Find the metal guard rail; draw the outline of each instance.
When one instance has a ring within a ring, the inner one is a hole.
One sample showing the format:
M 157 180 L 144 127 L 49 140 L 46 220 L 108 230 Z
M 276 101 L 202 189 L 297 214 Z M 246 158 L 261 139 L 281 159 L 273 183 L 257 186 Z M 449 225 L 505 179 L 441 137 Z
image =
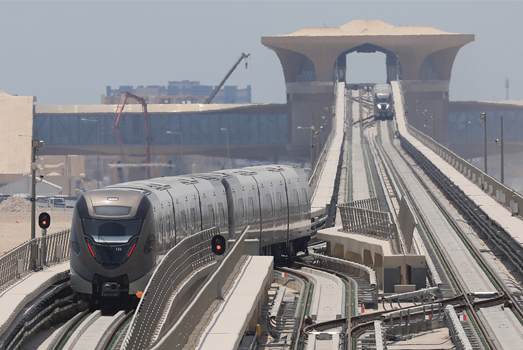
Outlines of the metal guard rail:
M 248 227 L 247 227 L 214 273 L 207 279 L 205 284 L 200 288 L 198 293 L 171 329 L 162 337 L 154 345 L 151 349 L 159 350 L 157 349 L 181 350 L 187 345 L 193 332 L 201 322 L 205 314 L 217 297 L 217 289 L 221 278 L 224 284 L 229 277 L 244 253 L 244 244 Z M 215 259 L 213 254 L 211 259 Z M 145 324 L 140 324 L 141 328 Z M 211 246 L 209 242 L 209 251 Z
M 186 238 L 168 252 L 156 268 L 145 290 L 134 315 L 123 343 L 122 349 L 147 349 L 153 340 L 154 333 L 161 321 L 171 297 L 175 293 L 176 289 L 187 276 L 197 269 L 215 261 L 214 255 L 211 250 L 211 240 L 214 235 L 219 234 L 219 229 L 214 227 Z
M 330 148 L 336 133 L 339 132 L 343 133 L 343 130 L 337 130 L 337 126 L 333 117 L 331 121 L 332 128 L 329 134 L 321 152 L 319 158 L 314 166 L 311 163 L 311 172 L 308 181 L 312 193 L 314 193 L 316 189 L 318 179 L 323 169 L 325 162 L 327 158 L 328 151 Z M 334 93 L 335 97 L 333 101 L 337 101 L 337 93 L 338 89 L 334 87 Z M 344 111 L 341 112 L 336 110 L 334 115 L 343 115 Z M 335 103 L 335 109 L 336 107 L 336 102 Z
M 413 127 L 407 124 L 408 131 L 417 139 L 465 176 L 470 179 L 484 191 L 497 200 L 501 204 L 509 209 L 515 215 L 521 216 L 521 211 L 523 207 L 523 196 L 507 186 L 501 183 L 491 176 L 468 162 L 434 140 Z
M 0 291 L 9 286 L 11 283 L 33 271 L 41 269 L 45 265 L 50 266 L 60 263 L 69 259 L 70 249 L 69 251 L 70 229 L 29 240 L 0 257 Z

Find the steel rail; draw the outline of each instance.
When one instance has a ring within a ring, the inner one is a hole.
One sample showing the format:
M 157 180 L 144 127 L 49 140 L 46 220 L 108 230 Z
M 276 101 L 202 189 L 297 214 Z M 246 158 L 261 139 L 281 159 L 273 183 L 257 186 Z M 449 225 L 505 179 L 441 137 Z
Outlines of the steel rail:
M 116 343 L 120 334 L 124 332 L 133 315 L 134 315 L 135 310 L 132 310 L 123 316 L 116 324 L 114 328 L 110 330 L 105 339 L 102 339 L 100 346 L 96 349 L 108 350 L 112 348 Z
M 478 314 L 458 277 L 457 273 L 453 271 L 450 263 L 440 247 L 437 243 L 433 233 L 428 229 L 428 224 L 425 217 L 414 201 L 411 192 L 406 190 L 406 185 L 403 178 L 399 177 L 399 181 L 404 190 L 405 195 L 411 200 L 412 206 L 415 211 L 419 221 L 424 227 L 424 231 L 431 241 L 433 247 L 441 258 L 440 261 L 444 264 L 446 272 L 451 278 L 458 291 L 465 296 L 468 305 L 467 312 L 472 316 L 471 320 L 483 344 L 490 349 L 495 349 L 496 347 L 488 335 L 488 331 L 482 323 Z M 463 242 L 463 237 L 456 223 L 452 224 L 453 219 L 437 200 L 426 183 L 423 180 L 414 170 L 411 164 L 405 158 L 394 144 L 393 146 L 395 150 L 403 160 L 410 170 L 441 212 L 446 218 L 454 231 Z M 479 263 L 477 257 L 471 249 L 466 245 L 474 258 L 490 279 L 493 274 L 489 269 L 485 270 L 483 265 Z M 410 144 L 406 146 L 404 141 L 401 145 L 412 154 L 412 147 Z M 392 165 L 392 170 L 398 174 L 398 171 L 394 165 Z
M 71 289 L 69 279 L 59 283 L 49 289 L 47 289 L 38 296 L 30 307 L 24 311 L 23 316 L 16 324 L 12 324 L 3 336 L 5 337 L 4 343 L 0 347 L 1 350 L 6 350 L 19 348 L 23 344 L 24 340 L 38 330 L 40 326 L 52 319 L 56 314 L 78 306 L 79 303 L 73 302 L 73 294 Z
M 88 309 L 78 314 L 63 326 L 58 337 L 51 344 L 48 348 L 48 350 L 58 350 L 63 348 L 69 338 L 73 333 L 76 328 L 93 312 Z
M 300 344 L 304 344 L 301 338 L 301 331 L 303 327 L 305 315 L 306 317 L 308 310 L 310 306 L 312 293 L 314 288 L 311 281 L 310 281 L 309 277 L 296 270 L 288 268 L 280 267 L 275 269 L 276 271 L 280 271 L 288 273 L 296 276 L 306 281 L 304 294 L 304 299 L 300 301 L 301 307 L 301 314 L 299 320 L 298 325 L 295 329 L 291 340 L 291 344 L 290 348 L 294 350 L 298 350 Z

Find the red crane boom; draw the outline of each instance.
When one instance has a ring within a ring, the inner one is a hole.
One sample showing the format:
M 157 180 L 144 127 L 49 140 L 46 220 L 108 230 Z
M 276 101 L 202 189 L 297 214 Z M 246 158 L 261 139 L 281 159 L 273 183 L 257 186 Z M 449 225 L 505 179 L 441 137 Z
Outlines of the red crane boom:
M 113 121 L 113 125 L 119 146 L 124 162 L 126 162 L 126 159 L 118 129 L 119 122 L 128 97 L 134 98 L 137 101 L 142 105 L 144 124 L 145 122 L 146 144 L 146 165 L 147 177 L 150 178 L 151 176 L 151 170 L 149 165 L 151 162 L 151 142 L 149 124 L 149 118 L 147 108 L 147 104 L 145 99 L 129 92 L 125 92 L 125 97 L 122 104 L 117 107 L 117 111 L 114 117 Z

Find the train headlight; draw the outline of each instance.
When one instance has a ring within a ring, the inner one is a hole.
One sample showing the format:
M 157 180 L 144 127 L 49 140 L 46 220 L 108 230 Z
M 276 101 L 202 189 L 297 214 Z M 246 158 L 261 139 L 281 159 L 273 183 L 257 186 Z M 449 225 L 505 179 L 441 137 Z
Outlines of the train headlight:
M 386 109 L 389 109 L 390 108 L 390 104 L 386 104 Z
M 381 111 L 382 107 L 382 104 L 378 104 L 377 106 L 379 110 L 380 109 Z

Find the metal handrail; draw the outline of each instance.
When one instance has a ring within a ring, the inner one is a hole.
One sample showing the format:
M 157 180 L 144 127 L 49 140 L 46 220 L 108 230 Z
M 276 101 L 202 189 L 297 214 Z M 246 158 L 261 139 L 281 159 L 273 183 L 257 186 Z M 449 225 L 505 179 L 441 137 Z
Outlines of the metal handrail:
M 59 232 L 30 240 L 15 248 L 0 257 L 0 290 L 7 288 L 11 283 L 33 271 L 42 269 L 45 266 L 51 266 L 60 263 L 69 259 L 69 253 L 70 228 Z
M 190 337 L 192 333 L 203 319 L 206 312 L 217 297 L 217 291 L 221 283 L 220 280 L 226 281 L 233 271 L 242 256 L 243 256 L 245 239 L 248 228 L 246 228 L 222 262 L 213 275 L 208 278 L 205 284 L 200 288 L 198 293 L 190 304 L 172 327 L 151 349 L 157 350 L 164 349 L 183 349 L 190 341 Z
M 214 255 L 211 250 L 211 240 L 214 235 L 219 234 L 219 229 L 214 227 L 186 238 L 168 252 L 156 268 L 142 296 L 127 332 L 121 349 L 143 349 L 148 348 L 156 336 L 155 331 L 160 323 L 171 297 L 176 291 L 182 281 L 194 271 L 214 261 Z

